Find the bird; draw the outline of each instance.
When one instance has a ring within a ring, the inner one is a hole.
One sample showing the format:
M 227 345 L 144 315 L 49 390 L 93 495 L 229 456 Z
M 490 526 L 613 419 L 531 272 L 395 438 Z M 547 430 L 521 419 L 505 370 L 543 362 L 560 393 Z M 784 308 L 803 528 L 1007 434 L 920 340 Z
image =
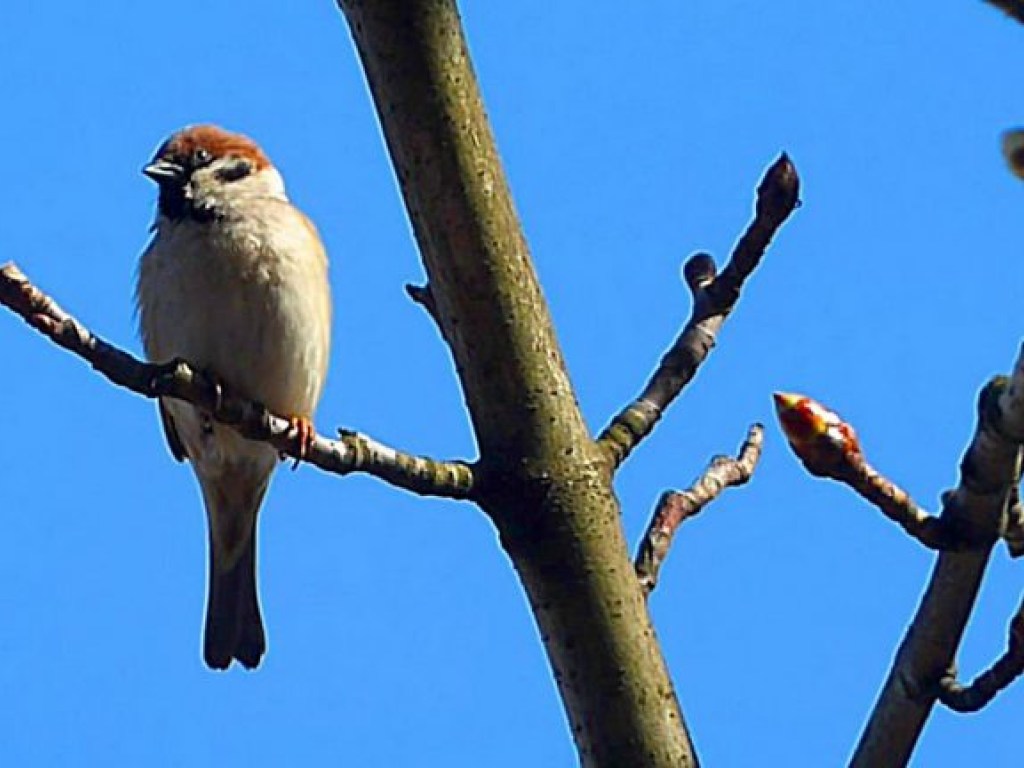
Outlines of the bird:
M 257 143 L 246 136 L 209 124 L 184 127 L 165 140 L 142 172 L 158 186 L 157 210 L 150 241 L 138 263 L 135 297 L 139 328 L 146 357 L 155 364 L 183 360 L 235 394 L 263 404 L 270 412 L 291 419 L 304 453 L 315 436 L 312 419 L 324 386 L 329 357 L 332 311 L 326 251 L 314 223 L 289 201 L 282 176 Z M 214 422 L 209 412 L 182 400 L 161 397 L 157 407 L 171 455 L 190 464 L 197 479 L 207 517 L 209 561 L 203 659 L 211 669 L 227 669 L 235 659 L 246 669 L 255 669 L 267 651 L 256 580 L 256 519 L 280 455 L 270 444 L 245 439 L 230 426 Z

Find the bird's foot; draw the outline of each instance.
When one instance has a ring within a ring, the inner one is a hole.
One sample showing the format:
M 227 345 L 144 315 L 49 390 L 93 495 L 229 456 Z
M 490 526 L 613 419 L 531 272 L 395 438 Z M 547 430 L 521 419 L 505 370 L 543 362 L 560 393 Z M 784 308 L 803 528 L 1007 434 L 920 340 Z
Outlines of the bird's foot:
M 293 416 L 289 418 L 289 422 L 292 428 L 296 433 L 296 438 L 298 442 L 298 454 L 294 461 L 292 469 L 296 470 L 300 462 L 306 459 L 315 440 L 316 436 L 316 430 L 309 418 L 301 416 Z
M 211 368 L 201 368 L 196 371 L 196 376 L 201 386 L 205 388 L 203 409 L 209 414 L 219 414 L 223 408 L 224 386 L 222 379 Z M 188 361 L 177 357 L 173 363 L 189 365 Z

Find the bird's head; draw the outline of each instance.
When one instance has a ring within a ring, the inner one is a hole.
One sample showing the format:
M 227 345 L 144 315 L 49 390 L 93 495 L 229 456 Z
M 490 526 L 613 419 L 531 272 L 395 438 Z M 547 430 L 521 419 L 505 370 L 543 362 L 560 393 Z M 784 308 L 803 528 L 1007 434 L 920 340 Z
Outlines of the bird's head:
M 250 197 L 273 197 L 285 199 L 284 181 L 261 148 L 251 138 L 211 125 L 189 126 L 175 133 L 160 146 L 151 162 L 143 168 L 143 173 L 159 185 L 160 191 L 158 206 L 161 215 L 173 220 L 191 217 L 202 220 L 216 218 L 220 209 L 234 200 Z

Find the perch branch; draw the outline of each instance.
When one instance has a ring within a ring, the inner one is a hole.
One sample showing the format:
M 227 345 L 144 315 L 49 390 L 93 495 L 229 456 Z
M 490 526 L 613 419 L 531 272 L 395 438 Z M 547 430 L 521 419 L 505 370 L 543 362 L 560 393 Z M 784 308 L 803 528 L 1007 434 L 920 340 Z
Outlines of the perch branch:
M 608 457 L 613 468 L 617 468 L 653 429 L 669 405 L 692 379 L 714 345 L 718 332 L 738 301 L 743 284 L 760 262 L 772 238 L 799 203 L 799 176 L 789 157 L 784 152 L 767 171 L 757 190 L 754 220 L 738 242 L 724 270 L 717 277 L 715 263 L 708 254 L 699 253 L 690 258 L 684 269 L 684 276 L 692 297 L 693 308 L 690 317 L 672 346 L 662 358 L 656 370 L 637 399 L 618 414 L 599 436 L 598 443 Z
M 939 685 L 939 699 L 948 708 L 961 713 L 969 713 L 978 711 L 988 704 L 996 695 L 1024 673 L 1024 601 L 1010 623 L 1006 651 L 990 668 L 980 675 L 969 686 L 964 686 L 957 682 L 955 667 L 950 667 L 948 674 L 941 679 Z
M 1020 476 L 1021 443 L 1024 439 L 1024 351 L 1022 347 L 1011 378 L 997 377 L 984 388 L 979 398 L 977 429 L 962 461 L 960 484 L 954 491 L 944 494 L 942 516 L 956 531 L 963 545 L 959 549 L 940 553 L 922 601 L 906 633 L 850 763 L 852 768 L 866 768 L 882 765 L 898 768 L 907 764 L 940 691 L 939 681 L 948 674 L 976 599 L 993 548 L 1005 528 L 1008 508 Z
M 267 442 L 283 454 L 299 459 L 301 445 L 298 431 L 288 419 L 271 413 L 260 404 L 239 396 L 226 387 L 218 385 L 184 361 L 177 360 L 164 364 L 148 364 L 96 336 L 32 283 L 12 262 L 0 267 L 0 302 L 53 342 L 86 360 L 98 372 L 114 383 L 149 398 L 169 397 L 187 401 L 209 412 L 214 420 L 231 426 L 247 438 Z M 419 494 L 458 499 L 469 498 L 473 492 L 473 469 L 468 463 L 439 461 L 411 455 L 389 448 L 362 434 L 343 430 L 338 441 L 316 435 L 302 459 L 325 471 L 342 475 L 357 472 L 371 474 L 391 484 Z
M 685 520 L 695 516 L 727 488 L 742 485 L 749 481 L 761 456 L 764 433 L 762 425 L 756 423 L 750 429 L 737 457 L 715 456 L 702 476 L 686 491 L 668 491 L 662 494 L 657 504 L 650 523 L 639 548 L 635 563 L 636 572 L 645 595 L 649 595 L 656 587 L 661 566 L 667 556 L 675 534 L 679 527 Z

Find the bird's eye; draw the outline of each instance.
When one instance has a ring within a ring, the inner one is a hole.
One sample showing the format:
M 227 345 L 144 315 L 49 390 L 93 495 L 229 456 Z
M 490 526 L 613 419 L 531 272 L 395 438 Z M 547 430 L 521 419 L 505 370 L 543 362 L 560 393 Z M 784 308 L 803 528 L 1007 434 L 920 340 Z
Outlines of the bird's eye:
M 212 154 L 207 149 L 201 148 L 197 148 L 193 153 L 193 163 L 195 167 L 202 167 L 208 165 L 212 160 Z

